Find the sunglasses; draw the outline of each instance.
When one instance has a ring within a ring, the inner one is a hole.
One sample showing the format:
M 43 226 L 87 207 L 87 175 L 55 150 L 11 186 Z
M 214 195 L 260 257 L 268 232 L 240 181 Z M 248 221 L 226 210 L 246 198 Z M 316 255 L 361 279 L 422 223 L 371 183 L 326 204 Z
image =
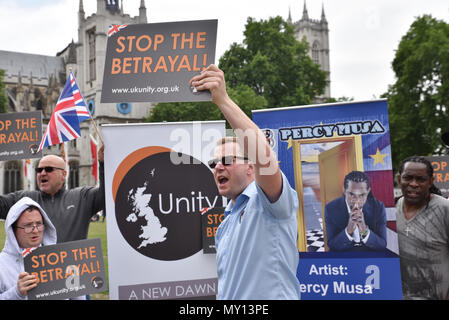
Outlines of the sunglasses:
M 48 166 L 44 167 L 39 167 L 35 168 L 36 173 L 40 173 L 44 170 L 47 172 L 45 173 L 50 173 L 55 169 L 64 170 L 66 170 L 61 168 L 55 167 Z
M 237 159 L 248 160 L 248 158 L 247 157 L 235 156 L 225 156 L 219 159 L 213 159 L 208 161 L 208 164 L 211 169 L 214 169 L 219 162 L 221 162 L 224 166 L 228 166 L 232 164 L 233 164 L 234 160 Z

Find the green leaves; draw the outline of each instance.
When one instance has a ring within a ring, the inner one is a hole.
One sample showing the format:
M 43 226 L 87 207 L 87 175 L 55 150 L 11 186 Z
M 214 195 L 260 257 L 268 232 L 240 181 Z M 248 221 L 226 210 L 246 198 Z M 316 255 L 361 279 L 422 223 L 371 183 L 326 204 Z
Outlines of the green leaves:
M 449 104 L 449 25 L 428 15 L 424 15 L 414 21 L 406 35 L 403 36 L 397 50 L 392 66 L 397 78 L 396 83 L 392 85 L 386 95 L 389 101 L 390 127 L 394 167 L 397 168 L 402 159 L 415 154 L 420 155 L 444 154 L 448 151 L 442 144 L 440 136 L 442 132 L 449 130 L 448 112 Z
M 229 50 L 221 57 L 219 66 L 224 72 L 229 86 L 234 87 L 244 84 L 252 88 L 256 93 L 265 97 L 269 107 L 280 107 L 305 104 L 311 103 L 316 96 L 322 94 L 326 85 L 326 76 L 319 66 L 312 61 L 308 54 L 308 45 L 306 41 L 298 42 L 293 33 L 293 27 L 280 17 L 275 17 L 268 20 L 256 21 L 252 18 L 248 18 L 244 33 L 245 39 L 242 44 L 233 44 Z

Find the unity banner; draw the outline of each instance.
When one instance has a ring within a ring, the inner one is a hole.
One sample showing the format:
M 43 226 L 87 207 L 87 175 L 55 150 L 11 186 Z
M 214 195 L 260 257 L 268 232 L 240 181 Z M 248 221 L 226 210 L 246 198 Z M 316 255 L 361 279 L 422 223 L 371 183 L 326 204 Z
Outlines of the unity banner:
M 105 103 L 138 102 L 176 102 L 199 101 L 211 101 L 210 91 L 197 92 L 194 87 L 190 86 L 189 81 L 193 76 L 199 73 L 215 60 L 216 35 L 217 31 L 217 20 L 203 20 L 199 21 L 192 21 L 110 26 L 108 36 L 101 102 Z
M 402 293 L 397 240 L 388 114 L 387 100 L 374 100 L 376 101 L 326 104 L 261 110 L 253 110 L 253 120 L 265 133 L 270 144 L 277 153 L 280 167 L 297 193 L 300 206 L 298 212 L 298 248 L 300 257 L 297 275 L 300 282 L 301 298 L 305 300 L 320 299 L 402 299 Z M 366 193 L 363 208 L 364 220 L 370 230 L 364 234 L 354 231 L 353 238 L 344 233 L 349 220 L 348 205 L 344 197 L 344 177 L 356 175 L 365 177 L 364 184 L 369 183 L 370 192 Z
M 21 159 L 40 158 L 43 154 L 37 150 L 42 136 L 42 122 L 41 120 L 42 114 L 39 110 L 33 112 L 17 112 L 0 114 L 0 161 L 4 161 Z
M 215 255 L 203 253 L 202 230 L 202 212 L 204 208 L 225 207 L 228 199 L 219 195 L 211 170 L 206 164 L 208 160 L 212 159 L 216 141 L 225 135 L 225 121 L 209 121 L 202 122 L 160 123 L 109 125 L 102 126 L 102 132 L 105 145 L 109 146 L 105 151 L 105 179 L 107 222 L 110 299 L 130 300 L 175 299 L 200 297 L 213 299 L 218 291 Z

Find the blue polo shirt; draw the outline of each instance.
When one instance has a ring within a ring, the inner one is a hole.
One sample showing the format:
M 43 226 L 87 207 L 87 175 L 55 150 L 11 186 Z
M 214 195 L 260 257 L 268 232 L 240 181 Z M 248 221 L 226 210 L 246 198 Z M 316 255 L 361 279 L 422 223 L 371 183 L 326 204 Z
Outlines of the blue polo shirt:
M 246 300 L 253 299 L 263 300 L 286 299 L 300 299 L 299 284 L 296 274 L 299 258 L 298 251 L 296 245 L 298 233 L 297 218 L 298 201 L 296 192 L 290 186 L 283 173 L 283 190 L 281 196 L 275 203 L 271 203 L 257 183 L 253 180 L 236 200 L 234 205 L 231 200 L 225 210 L 225 218 L 220 225 L 216 234 L 216 238 L 218 285 L 218 299 Z

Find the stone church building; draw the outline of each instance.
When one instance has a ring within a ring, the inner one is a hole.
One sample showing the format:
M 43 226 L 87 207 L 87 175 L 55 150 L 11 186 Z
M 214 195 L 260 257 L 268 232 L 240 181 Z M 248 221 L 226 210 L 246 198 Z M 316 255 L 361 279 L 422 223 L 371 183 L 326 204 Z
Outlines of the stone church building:
M 86 18 L 83 6 L 83 0 L 79 0 L 78 21 L 78 41 L 70 43 L 54 56 L 48 56 L 5 51 L 0 50 L 0 68 L 5 71 L 4 81 L 8 105 L 8 112 L 41 111 L 44 130 L 49 120 L 66 81 L 70 70 L 72 70 L 97 127 L 109 123 L 141 123 L 148 116 L 153 105 L 149 103 L 100 103 L 108 29 L 110 25 L 147 23 L 145 1 L 141 0 L 138 16 L 133 17 L 123 12 L 123 1 L 113 0 L 97 0 L 97 12 Z M 96 184 L 92 172 L 92 161 L 90 145 L 90 134 L 98 141 L 100 140 L 90 119 L 81 123 L 81 137 L 66 143 L 66 151 L 70 168 L 67 187 L 72 188 L 79 186 Z M 310 55 L 316 63 L 320 64 L 322 69 L 330 76 L 329 61 L 329 47 L 328 26 L 323 7 L 321 20 L 309 19 L 305 1 L 303 15 L 300 21 L 292 22 L 290 11 L 288 21 L 294 25 L 296 37 L 300 40 L 305 37 L 310 45 Z M 38 165 L 38 159 L 32 159 L 27 169 L 32 172 L 27 180 L 24 173 L 25 160 L 7 161 L 0 162 L 0 193 L 4 194 L 23 189 L 37 190 L 34 168 Z M 54 154 L 61 155 L 61 147 L 57 145 L 43 149 L 43 154 Z M 320 100 L 330 97 L 330 82 Z
M 41 110 L 44 129 L 50 118 L 71 69 L 75 77 L 94 120 L 99 129 L 102 124 L 111 123 L 126 123 L 143 122 L 144 118 L 148 117 L 152 104 L 148 103 L 134 103 L 104 104 L 100 103 L 108 29 L 111 24 L 128 24 L 147 23 L 145 1 L 141 0 L 138 16 L 131 17 L 123 12 L 123 1 L 121 7 L 116 0 L 97 0 L 97 12 L 86 18 L 83 6 L 83 0 L 79 0 L 78 17 L 78 42 L 71 42 L 55 56 L 48 56 L 16 52 L 0 51 L 0 69 L 5 70 L 4 80 L 9 112 L 36 111 Z M 92 162 L 90 140 L 90 134 L 99 142 L 99 138 L 93 125 L 89 119 L 81 123 L 81 137 L 66 143 L 66 151 L 69 163 L 69 175 L 67 183 L 68 188 L 85 185 L 95 185 L 95 180 L 92 174 Z M 26 189 L 37 189 L 34 170 L 38 163 L 38 159 L 31 159 L 29 180 L 25 178 L 24 171 L 25 161 L 10 161 L 0 162 L 0 190 L 3 194 L 17 190 Z M 57 145 L 43 149 L 43 154 L 54 154 L 61 155 L 61 147 Z
M 321 69 L 327 73 L 327 85 L 322 96 L 318 97 L 316 102 L 322 102 L 331 97 L 330 90 L 330 70 L 329 47 L 329 34 L 328 23 L 325 14 L 323 5 L 320 19 L 313 19 L 309 18 L 306 1 L 304 0 L 303 14 L 301 19 L 293 23 L 290 12 L 287 21 L 294 26 L 294 33 L 296 38 L 300 41 L 305 37 L 309 45 L 309 54 L 315 63 L 321 66 Z

